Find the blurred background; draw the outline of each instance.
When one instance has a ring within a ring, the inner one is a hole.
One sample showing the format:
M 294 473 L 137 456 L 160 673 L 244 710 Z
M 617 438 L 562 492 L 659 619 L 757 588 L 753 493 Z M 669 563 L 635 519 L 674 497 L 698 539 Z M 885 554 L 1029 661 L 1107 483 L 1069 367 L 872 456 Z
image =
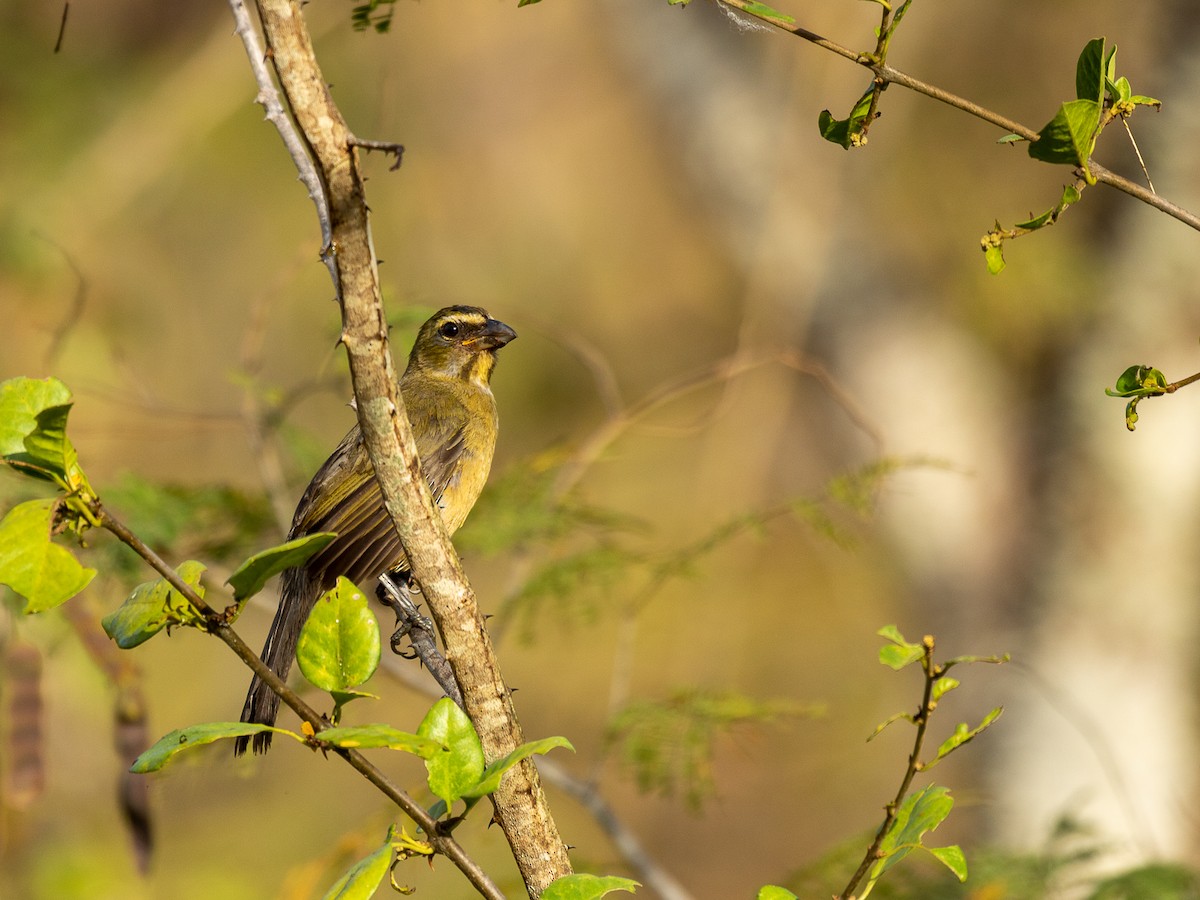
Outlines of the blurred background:
M 528 736 L 567 735 L 579 752 L 554 759 L 571 776 L 591 780 L 648 852 L 695 897 L 748 897 L 764 882 L 806 885 L 826 897 L 845 884 L 902 775 L 912 736 L 901 723 L 867 744 L 876 723 L 919 702 L 920 677 L 878 665 L 879 626 L 936 636 L 943 655 L 1011 653 L 1011 665 L 970 667 L 936 714 L 932 741 L 1004 704 L 999 724 L 933 773 L 959 801 L 932 843 L 962 842 L 969 861 L 989 852 L 1059 853 L 1062 824 L 1108 868 L 1195 858 L 1198 423 L 1192 391 L 1144 405 L 1135 435 L 1104 391 L 1129 364 L 1154 364 L 1174 380 L 1198 370 L 1200 235 L 1124 195 L 1097 186 L 1053 228 L 1007 245 L 1008 270 L 990 277 L 977 242 L 996 220 L 1008 226 L 1054 205 L 1070 170 L 1033 163 L 991 126 L 892 86 L 865 149 L 849 152 L 819 139 L 817 114 L 846 115 L 869 81 L 861 69 L 792 37 L 741 24 L 710 3 L 474 4 L 398 3 L 389 35 L 352 32 L 349 2 L 305 6 L 327 80 L 356 135 L 405 143 L 402 170 L 376 154 L 363 162 L 396 355 L 406 354 L 416 323 L 446 303 L 480 304 L 520 332 L 493 380 L 503 422 L 491 491 L 457 541 L 484 609 L 494 614 L 504 668 Z M 75 391 L 72 436 L 99 492 L 175 564 L 192 555 L 211 564 L 213 592 L 242 557 L 277 540 L 308 477 L 353 422 L 337 317 L 312 207 L 262 109 L 225 4 L 73 3 L 57 54 L 62 4 L 0 3 L 0 377 L 58 375 Z M 312 897 L 381 840 L 393 812 L 344 766 L 290 746 L 238 763 L 216 746 L 150 780 L 156 849 L 143 877 L 119 817 L 113 681 L 82 639 L 148 572 L 100 536 L 90 552 L 106 571 L 66 615 L 3 618 L 3 647 L 35 647 L 41 687 L 9 662 L 0 894 L 15 897 Z M 1106 35 L 1135 91 L 1165 101 L 1131 122 L 1157 191 L 1186 208 L 1200 209 L 1199 26 L 1187 0 L 1147 0 L 1133 19 L 1116 0 L 913 5 L 893 42 L 892 65 L 1038 129 L 1073 92 L 1075 58 L 1088 39 Z M 759 698 L 780 715 L 719 731 L 692 781 L 670 777 L 646 793 L 605 726 L 629 702 L 680 704 L 695 693 Z M 249 677 L 216 642 L 177 631 L 122 657 L 144 694 L 151 739 L 188 723 L 236 719 Z M 550 801 L 580 869 L 629 873 L 616 848 L 581 805 L 551 786 Z M 782 9 L 840 44 L 869 50 L 877 7 L 848 1 Z M 12 697 L 41 696 L 45 775 L 14 780 Z M 414 729 L 430 698 L 381 672 L 370 685 L 383 699 L 352 715 Z M 477 814 L 458 834 L 514 897 L 520 891 L 502 837 Z M 402 865 L 396 878 L 435 898 L 472 895 L 446 862 Z M 1114 124 L 1096 158 L 1140 181 L 1128 139 Z M 243 615 L 238 629 L 257 647 L 272 615 L 269 597 Z M 415 790 L 424 772 L 415 760 L 384 758 L 388 771 Z M 557 510 L 559 528 L 512 511 Z M 4 507 L 29 488 L 5 474 Z

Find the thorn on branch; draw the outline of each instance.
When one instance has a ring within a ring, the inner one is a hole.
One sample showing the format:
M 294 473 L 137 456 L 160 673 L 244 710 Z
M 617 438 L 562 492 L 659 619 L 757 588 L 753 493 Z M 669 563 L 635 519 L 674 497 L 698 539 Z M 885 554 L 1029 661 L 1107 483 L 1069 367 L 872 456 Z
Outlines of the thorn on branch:
M 403 154 L 405 149 L 403 145 L 397 142 L 361 139 L 351 135 L 349 141 L 351 146 L 357 146 L 368 151 L 377 150 L 394 156 L 396 161 L 389 167 L 389 171 L 396 171 L 401 166 Z

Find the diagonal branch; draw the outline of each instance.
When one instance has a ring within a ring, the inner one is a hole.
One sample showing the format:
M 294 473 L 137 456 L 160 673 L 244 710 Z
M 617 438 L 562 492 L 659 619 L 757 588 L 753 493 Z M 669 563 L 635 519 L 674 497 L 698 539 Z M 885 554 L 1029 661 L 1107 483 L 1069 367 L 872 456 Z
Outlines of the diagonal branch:
M 802 39 L 864 67 L 885 83 L 896 84 L 951 106 L 1030 141 L 1038 139 L 1038 132 L 982 106 L 886 65 L 879 64 L 870 54 L 849 49 L 798 25 L 789 17 L 782 16 L 752 0 L 715 0 L 718 4 L 730 7 Z M 1088 167 L 1097 180 L 1121 191 L 1173 217 L 1196 230 L 1200 230 L 1200 217 L 1136 183 L 1117 174 L 1089 159 Z
M 136 552 L 176 590 L 204 620 L 206 629 L 221 640 L 292 709 L 317 732 L 327 727 L 327 722 L 261 660 L 228 623 L 224 614 L 214 609 L 153 550 L 101 505 L 96 510 L 100 525 Z M 504 900 L 504 896 L 478 865 L 452 836 L 441 831 L 436 820 L 412 797 L 390 781 L 386 775 L 357 750 L 337 749 L 337 753 L 421 827 L 436 850 L 452 861 L 468 878 L 483 896 L 496 900 Z

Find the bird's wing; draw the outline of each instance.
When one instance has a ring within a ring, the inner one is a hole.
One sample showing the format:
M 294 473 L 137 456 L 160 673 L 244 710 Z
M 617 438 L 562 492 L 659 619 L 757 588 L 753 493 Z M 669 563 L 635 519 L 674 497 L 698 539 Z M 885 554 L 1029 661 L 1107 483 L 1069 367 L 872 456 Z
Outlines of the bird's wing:
M 457 427 L 443 427 L 432 429 L 437 433 L 429 434 L 427 430 L 422 430 L 417 440 L 418 454 L 423 472 L 436 505 L 441 508 L 443 504 L 443 494 L 457 482 L 460 476 L 466 441 L 464 424 L 460 423 Z
M 381 573 L 397 568 L 407 568 L 407 561 L 397 533 L 383 505 L 377 479 L 365 475 L 371 468 L 356 427 L 323 468 L 314 478 L 313 484 L 341 481 L 355 486 L 342 497 L 336 498 L 331 491 L 320 492 L 311 487 L 302 498 L 292 536 L 323 531 L 338 533 L 338 537 L 314 556 L 308 566 L 324 590 L 330 588 L 338 575 L 343 575 L 368 590 Z M 436 505 L 441 506 L 443 494 L 458 481 L 465 442 L 464 427 L 436 417 L 421 417 L 414 426 L 421 463 Z M 315 499 L 322 494 L 321 509 Z
M 299 504 L 290 537 L 320 532 L 334 532 L 339 536 L 311 558 L 307 567 L 323 591 L 332 586 L 338 575 L 343 575 L 368 591 L 380 573 L 404 563 L 404 554 L 397 534 L 383 506 L 380 491 L 356 425 L 314 477 Z

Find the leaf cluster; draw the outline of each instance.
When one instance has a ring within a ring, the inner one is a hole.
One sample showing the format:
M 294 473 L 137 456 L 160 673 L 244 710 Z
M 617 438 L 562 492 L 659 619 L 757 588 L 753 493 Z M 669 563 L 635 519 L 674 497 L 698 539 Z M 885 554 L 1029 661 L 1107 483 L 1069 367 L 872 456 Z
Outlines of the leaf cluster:
M 499 620 L 519 623 L 523 637 L 529 641 L 545 622 L 568 623 L 594 621 L 602 609 L 640 608 L 669 583 L 704 576 L 704 561 L 742 535 L 761 535 L 774 520 L 790 518 L 805 525 L 819 536 L 845 547 L 855 540 L 847 521 L 870 515 L 883 484 L 898 471 L 943 463 L 925 459 L 883 458 L 831 478 L 819 494 L 788 499 L 774 506 L 736 514 L 687 541 L 652 552 L 646 549 L 652 526 L 643 520 L 585 502 L 575 492 L 559 493 L 555 484 L 561 467 L 570 461 L 564 454 L 547 454 L 523 466 L 514 467 L 486 491 L 455 542 L 468 554 L 473 550 L 489 555 L 503 554 L 509 559 L 529 558 L 532 565 L 498 611 Z M 624 604 L 614 602 L 617 595 L 626 598 Z
M 1080 53 L 1076 65 L 1076 98 L 1062 104 L 1051 120 L 1028 143 L 1028 153 L 1031 158 L 1048 163 L 1074 166 L 1081 177 L 1076 183 L 1065 186 L 1061 197 L 1055 206 L 1008 229 L 1003 228 L 999 223 L 980 240 L 989 272 L 996 275 L 1005 268 L 1003 242 L 1054 225 L 1065 210 L 1080 200 L 1083 188 L 1096 183 L 1089 164 L 1101 132 L 1115 119 L 1126 121 L 1138 106 L 1161 107 L 1161 101 L 1133 93 L 1127 78 L 1116 74 L 1116 46 L 1107 47 L 1105 37 L 1090 40 Z M 1011 134 L 1000 139 L 1000 143 L 1016 143 L 1027 139 L 1021 135 Z
M 173 556 L 191 555 L 203 557 L 213 563 L 220 562 L 236 565 L 249 548 L 261 545 L 276 529 L 268 501 L 262 492 L 251 492 L 228 485 L 163 484 L 143 478 L 133 473 L 125 473 L 105 488 L 104 497 L 107 506 L 120 512 L 123 518 L 147 544 Z M 120 564 L 131 559 L 127 553 L 106 557 L 106 565 Z
M 367 2 L 358 4 L 353 7 L 351 14 L 351 27 L 356 31 L 374 30 L 377 34 L 385 34 L 389 32 L 395 11 L 395 0 L 367 0 Z
M 122 649 L 132 649 L 173 626 L 211 631 L 229 624 L 271 577 L 290 567 L 299 566 L 336 536 L 316 533 L 251 555 L 228 578 L 234 601 L 220 614 L 208 605 L 202 579 L 206 566 L 189 559 L 172 571 L 131 532 L 111 517 L 91 486 L 65 433 L 72 395 L 60 381 L 20 378 L 0 383 L 0 459 L 13 470 L 56 487 L 58 497 L 20 502 L 0 520 L 0 580 L 26 599 L 25 612 L 41 612 L 61 604 L 84 589 L 96 573 L 55 540 L 66 534 L 78 538 L 93 527 L 109 528 L 160 570 L 160 578 L 137 586 L 121 606 L 101 621 L 106 633 Z M 308 720 L 301 732 L 242 722 L 203 723 L 174 730 L 137 757 L 130 770 L 138 774 L 156 772 L 187 750 L 266 731 L 287 736 L 317 751 L 344 751 L 360 748 L 386 748 L 414 754 L 425 761 L 428 787 L 439 800 L 432 814 L 452 828 L 449 810 L 461 800 L 466 807 L 454 822 L 498 787 L 504 774 L 530 756 L 571 744 L 558 736 L 523 744 L 502 758 L 486 763 L 478 734 L 464 712 L 447 698 L 435 704 L 414 734 L 383 725 L 337 726 L 348 701 L 373 696 L 359 689 L 372 676 L 380 660 L 380 633 L 365 592 L 343 577 L 317 601 L 300 634 L 296 657 L 304 677 L 332 697 L 331 728 Z M 433 846 L 402 833 L 349 871 L 328 896 L 369 897 L 397 858 L 434 853 Z
M 1160 863 L 1152 863 L 1115 871 L 1107 858 L 1117 849 L 1097 840 L 1090 829 L 1071 815 L 1062 816 L 1037 849 L 1019 853 L 986 846 L 972 853 L 970 884 L 945 878 L 939 867 L 908 866 L 890 871 L 887 879 L 877 883 L 871 896 L 876 900 L 967 900 L 971 898 L 1002 897 L 1006 900 L 1044 900 L 1073 895 L 1085 900 L 1190 900 L 1200 897 L 1200 871 L 1190 867 Z M 860 851 L 862 838 L 844 841 L 789 876 L 784 882 L 789 892 L 799 897 L 830 896 L 836 883 Z
M 1115 390 L 1105 388 L 1106 396 L 1129 399 L 1125 412 L 1126 428 L 1131 432 L 1135 430 L 1138 419 L 1137 406 L 1143 399 L 1162 395 L 1175 390 L 1176 386 L 1169 383 L 1165 375 L 1155 367 L 1144 365 L 1135 365 L 1127 368 L 1116 380 Z
M 56 487 L 59 497 L 26 501 L 10 509 L 0 522 L 0 583 L 6 584 L 26 600 L 25 613 L 41 612 L 56 607 L 82 591 L 96 575 L 96 569 L 84 567 L 71 552 L 51 539 L 58 534 L 79 539 L 85 531 L 97 524 L 95 506 L 97 499 L 81 468 L 76 451 L 66 434 L 66 421 L 73 402 L 69 389 L 58 379 L 17 378 L 0 383 L 0 460 L 12 470 Z
M 822 707 L 778 699 L 762 700 L 733 691 L 708 691 L 687 687 L 660 701 L 645 700 L 632 703 L 613 717 L 608 727 L 606 739 L 619 758 L 632 772 L 641 791 L 669 796 L 680 791 L 691 809 L 697 809 L 714 790 L 712 762 L 717 738 L 739 726 L 772 723 L 780 720 L 821 715 Z

